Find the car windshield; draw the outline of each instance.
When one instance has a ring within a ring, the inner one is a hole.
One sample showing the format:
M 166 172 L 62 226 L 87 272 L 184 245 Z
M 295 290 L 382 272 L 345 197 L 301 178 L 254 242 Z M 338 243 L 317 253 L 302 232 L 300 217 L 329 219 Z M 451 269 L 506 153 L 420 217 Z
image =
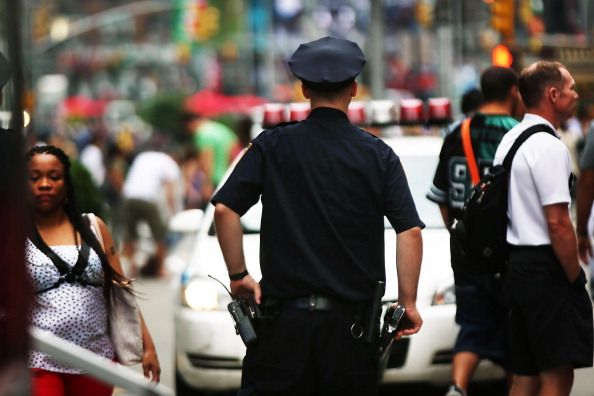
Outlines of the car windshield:
M 425 224 L 427 228 L 444 228 L 438 205 L 428 200 L 425 195 L 431 185 L 438 159 L 436 156 L 407 156 L 401 155 L 401 159 L 414 200 L 421 219 Z M 259 233 L 260 229 L 260 222 L 262 207 L 260 202 L 257 203 L 241 219 L 245 233 Z M 389 222 L 384 217 L 385 228 L 392 228 Z

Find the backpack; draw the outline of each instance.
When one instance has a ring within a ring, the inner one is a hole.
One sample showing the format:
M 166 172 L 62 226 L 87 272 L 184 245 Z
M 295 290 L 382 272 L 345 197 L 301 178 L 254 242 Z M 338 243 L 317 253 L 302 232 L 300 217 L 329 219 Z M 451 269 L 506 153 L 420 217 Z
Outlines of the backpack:
M 460 218 L 455 221 L 451 229 L 450 247 L 452 264 L 454 271 L 477 274 L 495 274 L 501 272 L 507 258 L 508 246 L 506 241 L 508 221 L 507 212 L 510 171 L 513 159 L 521 144 L 534 134 L 540 132 L 546 132 L 556 136 L 554 131 L 547 125 L 541 124 L 530 127 L 518 137 L 505 157 L 502 164 L 493 166 L 487 174 L 481 177 L 479 181 L 474 187 L 466 201 Z

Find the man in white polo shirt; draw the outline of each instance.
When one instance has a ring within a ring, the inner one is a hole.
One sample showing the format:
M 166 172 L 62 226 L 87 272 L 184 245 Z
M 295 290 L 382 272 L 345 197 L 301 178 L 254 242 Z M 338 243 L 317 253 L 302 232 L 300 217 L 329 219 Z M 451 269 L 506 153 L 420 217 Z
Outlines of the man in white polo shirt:
M 573 384 L 573 368 L 592 366 L 593 348 L 592 306 L 585 288 L 585 276 L 579 265 L 576 236 L 569 213 L 570 189 L 573 179 L 570 155 L 565 145 L 553 134 L 544 132 L 547 127 L 543 127 L 543 133 L 536 133 L 521 145 L 513 160 L 510 177 L 507 240 L 510 245 L 509 257 L 503 280 L 511 303 L 510 325 L 512 369 L 514 378 L 510 395 L 569 395 Z M 519 90 L 527 110 L 524 120 L 504 136 L 496 152 L 494 163 L 500 164 L 514 142 L 523 131 L 534 125 L 545 125 L 555 130 L 572 115 L 578 98 L 573 77 L 561 63 L 541 61 L 526 67 L 520 75 Z

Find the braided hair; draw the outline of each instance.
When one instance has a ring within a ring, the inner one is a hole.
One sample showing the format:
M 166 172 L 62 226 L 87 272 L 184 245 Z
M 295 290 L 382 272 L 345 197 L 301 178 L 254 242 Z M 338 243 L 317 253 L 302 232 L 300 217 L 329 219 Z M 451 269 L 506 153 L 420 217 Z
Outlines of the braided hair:
M 64 178 L 66 190 L 66 199 L 64 205 L 64 209 L 67 216 L 76 231 L 80 234 L 82 239 L 96 252 L 100 260 L 103 272 L 103 293 L 107 306 L 109 312 L 111 309 L 111 296 L 113 296 L 114 284 L 127 290 L 130 290 L 127 279 L 118 273 L 112 268 L 104 251 L 94 232 L 92 231 L 89 220 L 80 213 L 76 203 L 74 188 L 70 172 L 71 164 L 69 158 L 65 152 L 59 148 L 51 145 L 38 145 L 29 149 L 25 156 L 25 162 L 28 164 L 35 155 L 44 154 L 52 155 L 58 159 L 64 168 Z M 29 238 L 32 238 L 36 226 L 31 217 L 28 233 Z

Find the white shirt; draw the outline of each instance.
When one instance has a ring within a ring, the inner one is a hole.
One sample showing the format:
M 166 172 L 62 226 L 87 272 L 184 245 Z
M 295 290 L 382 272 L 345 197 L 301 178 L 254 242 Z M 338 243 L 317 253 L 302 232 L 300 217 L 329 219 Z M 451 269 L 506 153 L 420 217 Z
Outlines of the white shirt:
M 103 154 L 100 148 L 93 144 L 90 144 L 85 147 L 81 153 L 80 158 L 81 163 L 88 169 L 94 181 L 97 186 L 102 186 L 104 182 L 106 172 L 105 167 L 103 161 Z
M 520 146 L 512 162 L 508 200 L 508 215 L 509 221 L 507 233 L 507 241 L 513 245 L 543 245 L 551 243 L 544 213 L 543 206 L 561 203 L 569 204 L 571 200 L 568 182 L 572 171 L 570 155 L 568 149 L 558 138 L 546 133 L 538 133 L 533 135 Z M 539 124 L 546 124 L 555 130 L 552 124 L 540 116 L 527 113 L 521 123 L 505 134 L 495 154 L 494 164 L 501 164 L 505 156 L 518 136 L 529 127 Z
M 140 154 L 135 158 L 127 175 L 123 189 L 123 193 L 126 198 L 133 198 L 155 203 L 158 201 L 162 193 L 163 182 L 177 182 L 180 176 L 180 171 L 176 162 L 168 155 L 162 152 L 148 151 Z

